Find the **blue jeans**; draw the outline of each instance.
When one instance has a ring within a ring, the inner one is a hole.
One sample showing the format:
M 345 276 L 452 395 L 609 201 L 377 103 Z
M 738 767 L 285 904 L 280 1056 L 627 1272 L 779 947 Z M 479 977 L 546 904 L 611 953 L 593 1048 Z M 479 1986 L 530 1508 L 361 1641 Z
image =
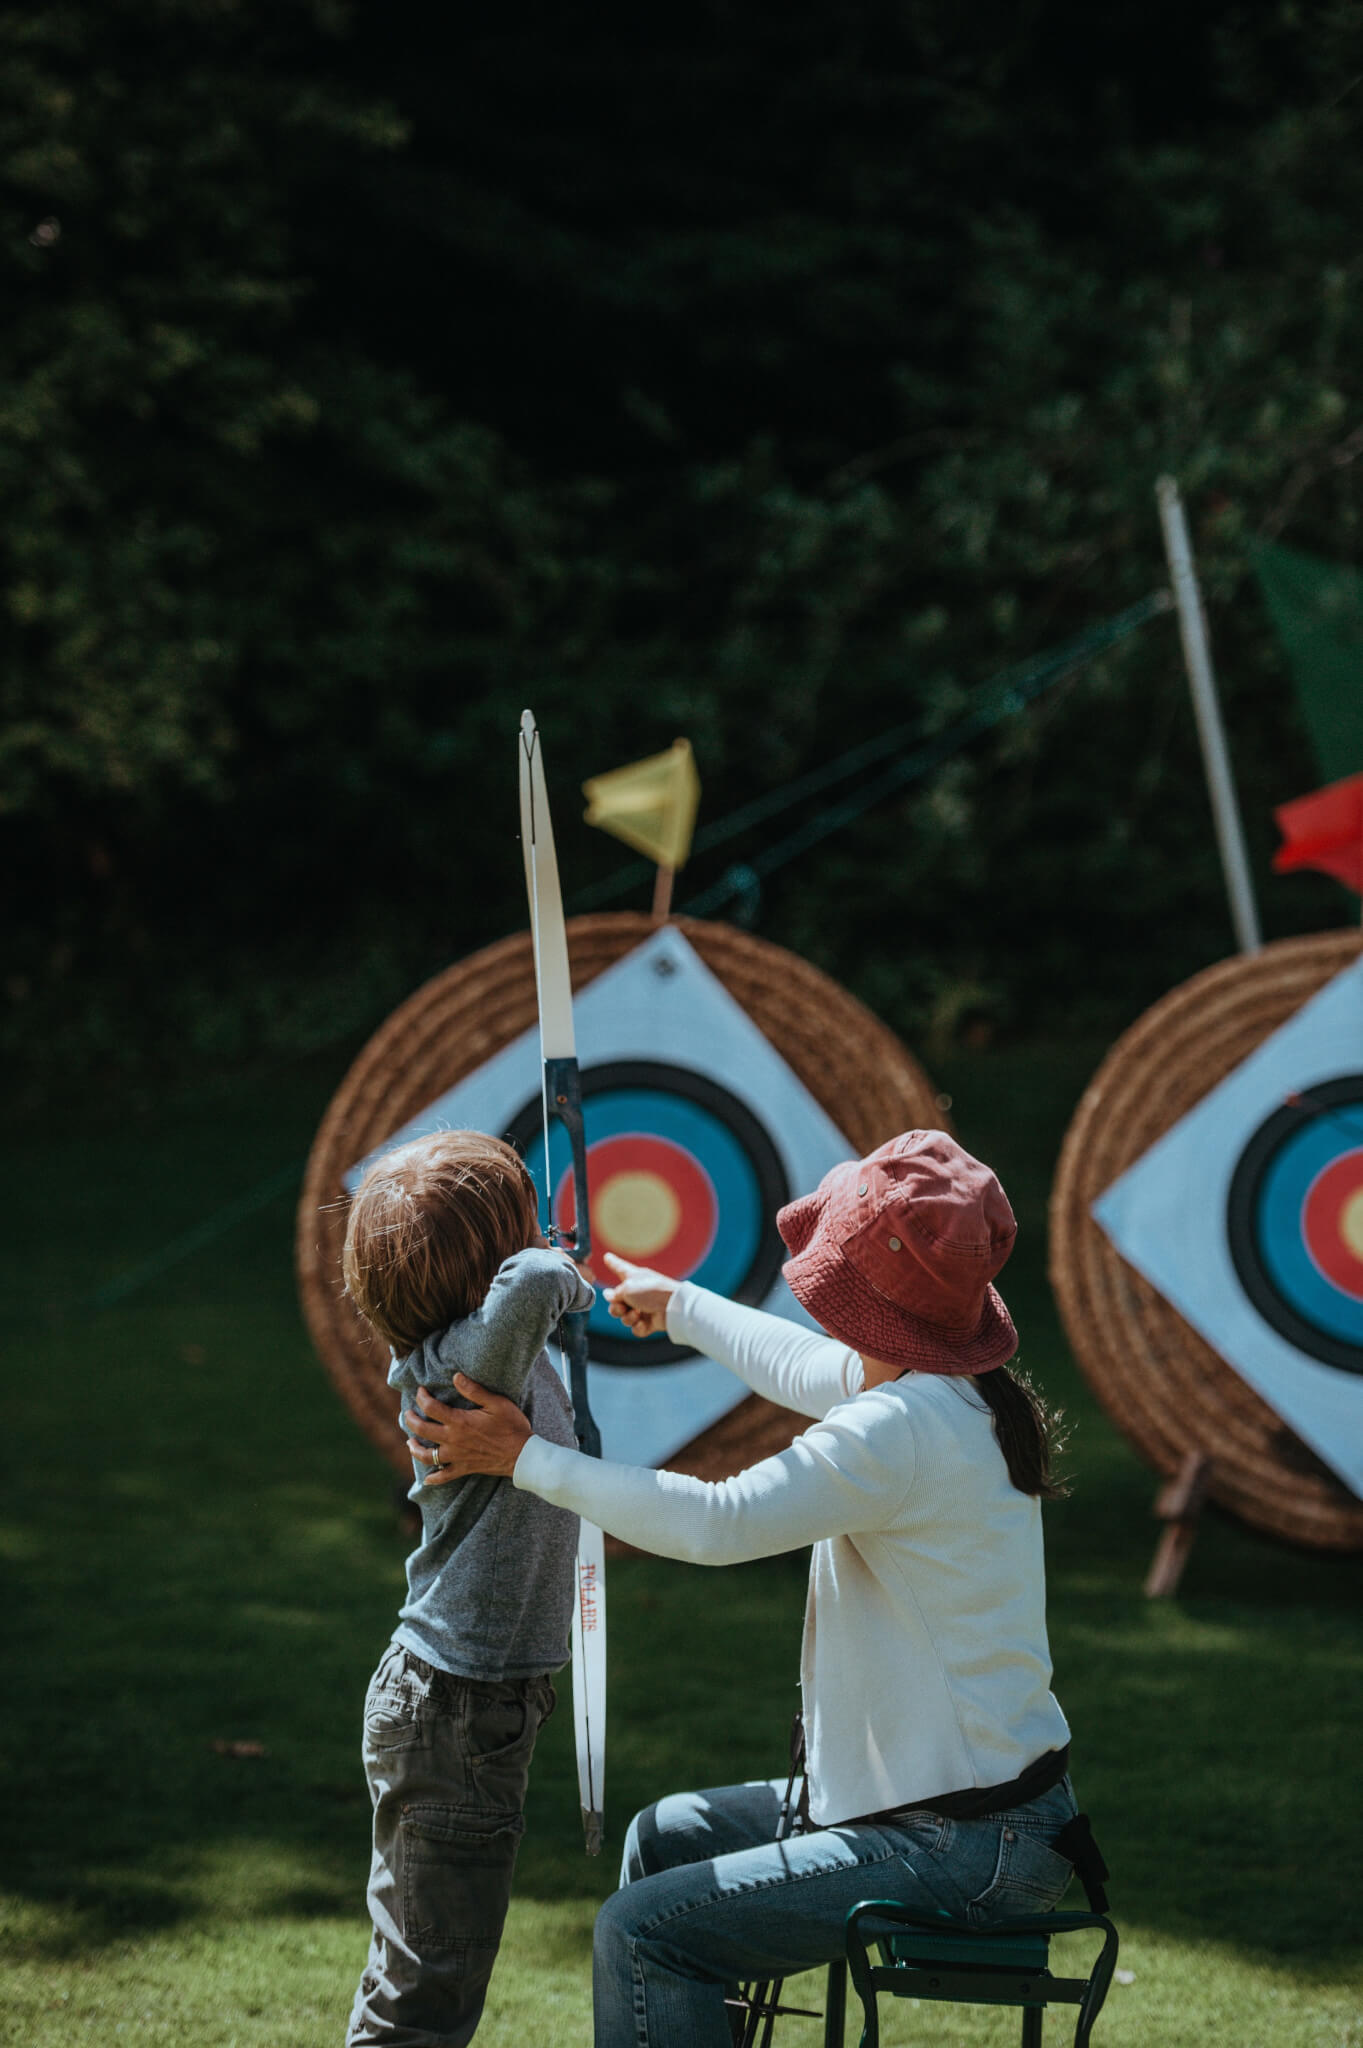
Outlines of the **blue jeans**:
M 983 1820 L 959 1821 L 922 1813 L 902 1825 L 864 1824 L 817 1829 L 779 1841 L 774 1839 L 785 1781 L 759 1782 L 670 1797 L 636 1815 L 627 1835 L 619 1890 L 600 1909 L 594 1941 L 595 2044 L 601 2048 L 731 2048 L 725 1991 L 742 1980 L 781 1978 L 827 1963 L 844 1954 L 844 1922 L 849 1909 L 867 1898 L 885 1898 L 981 1927 L 1008 1915 L 1045 1911 L 1056 1904 L 1070 1880 L 1071 1864 L 1048 1845 L 1077 1809 L 1068 1778 L 1038 1800 Z

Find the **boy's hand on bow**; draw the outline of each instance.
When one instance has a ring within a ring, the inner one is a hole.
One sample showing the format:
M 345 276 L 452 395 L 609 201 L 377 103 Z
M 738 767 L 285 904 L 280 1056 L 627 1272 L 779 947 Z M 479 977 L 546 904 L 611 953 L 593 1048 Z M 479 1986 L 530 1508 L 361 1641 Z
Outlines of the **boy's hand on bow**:
M 533 1434 L 528 1418 L 515 1403 L 478 1385 L 462 1373 L 455 1373 L 454 1384 L 459 1394 L 474 1405 L 466 1409 L 449 1408 L 423 1387 L 417 1390 L 418 1412 L 405 1412 L 403 1423 L 434 1447 L 429 1449 L 414 1441 L 408 1445 L 414 1460 L 431 1468 L 422 1484 L 434 1487 L 472 1474 L 510 1477 L 526 1440 Z
M 621 1320 L 640 1338 L 665 1331 L 668 1305 L 679 1283 L 673 1278 L 623 1259 L 612 1253 L 605 1253 L 602 1261 L 618 1275 L 615 1285 L 604 1291 L 611 1315 Z

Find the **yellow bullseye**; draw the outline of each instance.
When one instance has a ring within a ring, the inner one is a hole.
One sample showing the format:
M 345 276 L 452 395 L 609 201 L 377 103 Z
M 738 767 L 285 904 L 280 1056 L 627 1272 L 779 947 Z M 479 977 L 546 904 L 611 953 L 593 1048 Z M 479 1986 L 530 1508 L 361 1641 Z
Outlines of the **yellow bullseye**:
M 1345 1203 L 1340 1213 L 1340 1235 L 1347 1248 L 1356 1259 L 1363 1263 L 1363 1188 L 1359 1188 Z
M 593 1206 L 595 1232 L 611 1247 L 626 1256 L 644 1260 L 673 1238 L 680 1220 L 680 1204 L 672 1188 L 657 1175 L 646 1172 L 623 1172 L 616 1174 L 596 1196 Z

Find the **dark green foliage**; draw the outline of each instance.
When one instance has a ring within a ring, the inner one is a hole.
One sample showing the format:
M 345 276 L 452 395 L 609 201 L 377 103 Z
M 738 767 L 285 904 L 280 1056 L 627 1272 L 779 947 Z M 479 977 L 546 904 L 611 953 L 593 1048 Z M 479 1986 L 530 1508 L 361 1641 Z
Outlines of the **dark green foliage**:
M 0 332 L 0 485 L 5 497 L 0 847 L 28 879 L 10 964 L 13 1043 L 102 1056 L 155 987 L 161 1046 L 206 1014 L 230 1044 L 297 1043 L 300 990 L 330 988 L 346 1029 L 375 1017 L 412 977 L 521 922 L 510 751 L 517 713 L 531 700 L 544 726 L 570 889 L 608 874 L 618 851 L 573 825 L 575 783 L 687 732 L 696 746 L 710 819 L 891 725 L 946 726 L 988 675 L 1130 603 L 1163 579 L 1152 482 L 1172 469 L 1192 511 L 1252 848 L 1272 933 L 1336 921 L 1344 901 L 1328 883 L 1267 880 L 1271 805 L 1309 788 L 1315 768 L 1246 555 L 1256 531 L 1346 562 L 1356 558 L 1363 30 L 1353 5 L 1141 9 L 812 6 L 587 14 L 539 5 L 503 22 L 415 4 L 115 3 L 12 8 L 0 28 L 0 253 L 10 314 Z M 771 880 L 760 927 L 826 963 L 905 1028 L 949 1039 L 961 1019 L 1128 1014 L 1230 942 L 1173 625 L 1159 620 L 1028 712 Z M 758 842 L 697 861 L 686 884 L 700 888 Z M 57 1033 L 74 988 L 83 1022 Z M 106 1022 L 83 1019 L 102 980 Z

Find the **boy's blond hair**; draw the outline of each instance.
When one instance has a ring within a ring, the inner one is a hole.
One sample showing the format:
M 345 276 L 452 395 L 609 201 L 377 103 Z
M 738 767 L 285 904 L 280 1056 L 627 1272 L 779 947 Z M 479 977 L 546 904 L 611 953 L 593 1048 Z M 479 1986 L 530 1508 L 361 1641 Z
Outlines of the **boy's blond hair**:
M 482 1303 L 498 1268 L 508 1256 L 540 1240 L 537 1191 L 523 1162 L 510 1145 L 475 1131 L 455 1130 L 418 1138 L 377 1159 L 367 1170 L 352 1200 L 341 1261 L 347 1292 L 361 1314 L 400 1358 L 415 1350 L 426 1336 L 468 1315 Z

